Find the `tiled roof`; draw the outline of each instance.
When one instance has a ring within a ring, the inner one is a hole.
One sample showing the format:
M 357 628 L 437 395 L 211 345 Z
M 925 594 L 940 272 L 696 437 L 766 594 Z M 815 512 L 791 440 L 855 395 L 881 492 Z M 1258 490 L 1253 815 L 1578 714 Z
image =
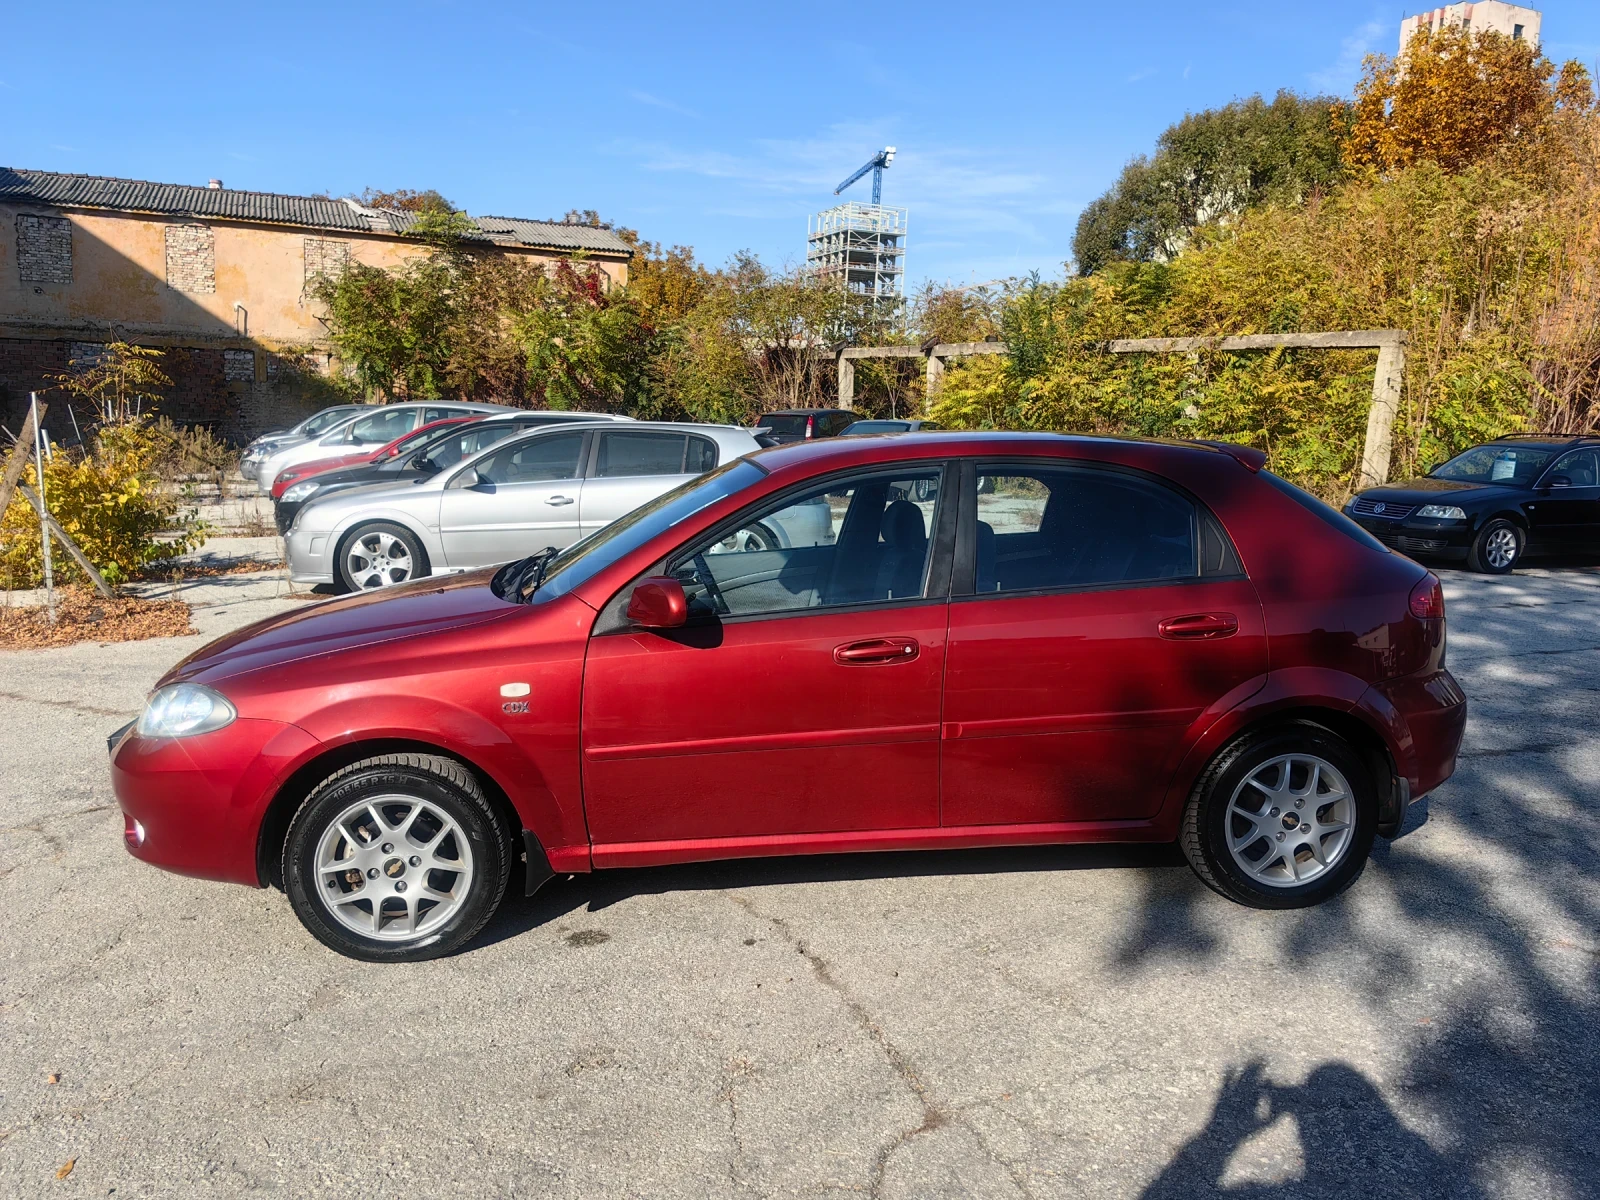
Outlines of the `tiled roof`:
M 0 166 L 0 201 L 236 220 L 355 232 L 404 233 L 417 218 L 412 213 L 363 207 L 354 201 L 6 168 Z M 500 217 L 475 219 L 476 232 L 467 237 L 507 245 L 620 254 L 631 254 L 631 247 L 613 231 L 586 226 Z

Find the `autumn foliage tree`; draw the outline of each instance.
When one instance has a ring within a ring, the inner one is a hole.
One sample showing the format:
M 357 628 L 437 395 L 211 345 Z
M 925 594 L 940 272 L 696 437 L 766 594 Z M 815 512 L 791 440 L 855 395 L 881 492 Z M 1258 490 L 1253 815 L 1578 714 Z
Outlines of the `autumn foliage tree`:
M 1526 40 L 1512 39 L 1493 31 L 1469 32 L 1457 26 L 1434 31 L 1419 29 L 1399 58 L 1370 55 L 1348 114 L 1349 128 L 1341 152 L 1347 167 L 1390 173 L 1427 161 L 1457 172 L 1499 150 L 1534 150 L 1558 111 L 1587 111 L 1593 104 L 1593 90 L 1587 70 L 1574 60 L 1558 69 Z

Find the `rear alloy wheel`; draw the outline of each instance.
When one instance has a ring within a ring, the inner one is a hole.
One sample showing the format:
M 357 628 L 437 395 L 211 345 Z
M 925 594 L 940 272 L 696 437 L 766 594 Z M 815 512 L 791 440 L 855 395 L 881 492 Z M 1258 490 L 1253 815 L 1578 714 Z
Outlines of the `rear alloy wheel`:
M 1314 905 L 1343 891 L 1360 874 L 1370 851 L 1377 824 L 1377 798 L 1368 767 L 1347 743 L 1319 725 L 1298 723 L 1239 739 L 1218 756 L 1198 782 L 1186 808 L 1180 841 L 1193 868 L 1209 886 L 1231 899 L 1259 908 L 1294 908 Z
M 1510 573 L 1520 559 L 1524 546 L 1523 532 L 1514 524 L 1504 519 L 1494 519 L 1485 526 L 1473 543 L 1468 556 L 1468 567 L 1475 571 L 1496 574 Z
M 414 534 L 402 526 L 386 522 L 374 522 L 359 527 L 342 541 L 338 563 L 340 582 L 347 591 L 362 591 L 394 586 L 429 574 L 428 557 Z
M 449 954 L 478 933 L 493 914 L 504 893 L 510 868 L 508 837 L 473 775 L 453 759 L 404 753 L 363 760 L 334 774 L 309 796 L 291 822 L 283 855 L 284 886 L 299 919 L 316 938 L 343 955 L 374 962 L 416 961 Z

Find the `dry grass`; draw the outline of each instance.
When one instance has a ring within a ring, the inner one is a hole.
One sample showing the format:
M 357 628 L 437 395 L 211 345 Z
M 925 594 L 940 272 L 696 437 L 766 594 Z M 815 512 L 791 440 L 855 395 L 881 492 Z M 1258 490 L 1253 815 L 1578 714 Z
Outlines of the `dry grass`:
M 0 649 L 21 649 L 60 646 L 85 641 L 104 643 L 132 641 L 193 634 L 188 604 L 174 600 L 146 600 L 128 596 L 107 600 L 89 588 L 61 588 L 57 594 L 57 624 L 50 625 L 44 606 L 0 607 Z

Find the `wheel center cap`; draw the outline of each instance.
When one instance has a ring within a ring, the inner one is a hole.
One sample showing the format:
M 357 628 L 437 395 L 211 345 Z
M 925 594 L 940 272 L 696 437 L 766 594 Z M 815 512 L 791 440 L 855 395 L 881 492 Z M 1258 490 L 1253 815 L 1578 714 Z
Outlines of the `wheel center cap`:
M 406 867 L 404 860 L 399 858 L 390 858 L 383 865 L 383 871 L 389 878 L 398 878 L 404 874 Z
M 1286 830 L 1293 830 L 1299 827 L 1300 821 L 1300 814 L 1297 812 L 1285 813 L 1281 819 L 1283 825 Z

